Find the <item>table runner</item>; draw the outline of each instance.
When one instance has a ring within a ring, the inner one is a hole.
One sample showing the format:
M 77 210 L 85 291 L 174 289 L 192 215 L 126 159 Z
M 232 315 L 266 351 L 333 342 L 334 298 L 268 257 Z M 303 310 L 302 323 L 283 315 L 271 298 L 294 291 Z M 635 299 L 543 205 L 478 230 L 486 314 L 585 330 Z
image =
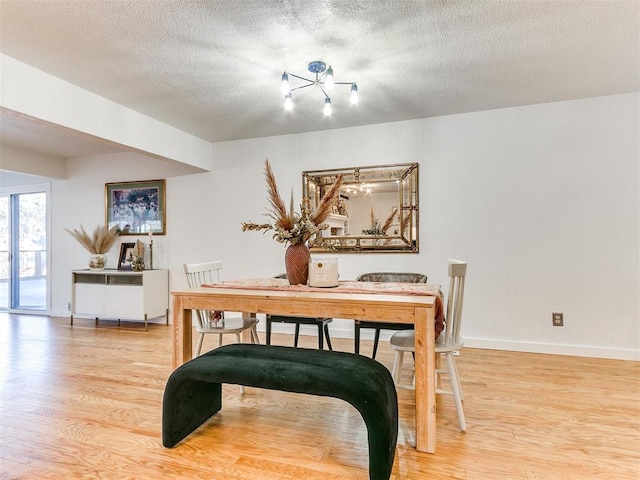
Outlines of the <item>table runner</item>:
M 290 285 L 286 279 L 268 278 L 254 278 L 211 284 L 202 284 L 203 287 L 223 289 L 239 289 L 273 291 L 323 292 L 330 291 L 338 293 L 413 295 L 435 296 L 435 334 L 436 340 L 445 327 L 444 310 L 440 285 L 417 283 L 381 282 L 340 281 L 338 287 L 312 287 L 304 285 Z

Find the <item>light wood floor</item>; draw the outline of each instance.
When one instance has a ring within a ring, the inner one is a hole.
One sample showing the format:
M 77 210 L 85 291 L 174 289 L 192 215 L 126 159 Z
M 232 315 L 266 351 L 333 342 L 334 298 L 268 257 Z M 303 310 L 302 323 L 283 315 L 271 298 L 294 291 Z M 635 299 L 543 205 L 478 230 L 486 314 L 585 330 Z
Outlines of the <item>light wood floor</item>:
M 71 328 L 68 319 L 0 314 L 0 479 L 121 479 L 364 480 L 368 478 L 367 431 L 359 414 L 348 403 L 334 399 L 248 388 L 243 396 L 236 385 L 225 387 L 222 411 L 175 449 L 164 449 L 161 444 L 161 407 L 164 384 L 171 371 L 171 329 L 155 323 L 145 332 L 140 323 L 121 324 L 105 321 L 95 328 L 93 321 L 77 319 Z M 472 349 L 464 349 L 458 363 L 464 390 L 468 433 L 459 433 L 452 397 L 438 398 L 438 439 L 436 455 L 417 453 L 414 447 L 414 406 L 411 392 L 400 390 L 400 431 L 392 479 L 541 480 L 553 479 L 640 479 L 640 363 Z M 386 342 L 382 342 L 378 359 L 390 367 L 394 355 Z M 353 351 L 352 340 L 334 339 L 334 349 Z M 292 335 L 276 335 L 273 343 L 290 344 Z M 304 346 L 314 347 L 316 337 L 303 337 Z M 370 352 L 370 342 L 363 342 L 364 353 Z

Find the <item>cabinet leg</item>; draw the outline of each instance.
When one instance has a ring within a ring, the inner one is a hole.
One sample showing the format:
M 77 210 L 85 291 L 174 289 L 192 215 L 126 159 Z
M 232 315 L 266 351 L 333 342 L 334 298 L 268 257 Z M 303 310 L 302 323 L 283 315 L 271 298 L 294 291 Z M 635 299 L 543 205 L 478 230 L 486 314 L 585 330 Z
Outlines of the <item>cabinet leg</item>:
M 169 325 L 169 310 L 167 307 L 165 316 L 166 318 L 166 325 Z
M 148 322 L 147 324 L 148 320 L 148 317 L 146 313 L 145 312 L 144 319 L 145 327 L 145 331 L 147 331 L 148 327 L 147 329 Z
M 99 318 L 97 317 L 95 317 L 95 326 L 98 326 L 99 320 Z
M 70 325 L 73 326 L 73 315 L 71 315 L 70 318 Z

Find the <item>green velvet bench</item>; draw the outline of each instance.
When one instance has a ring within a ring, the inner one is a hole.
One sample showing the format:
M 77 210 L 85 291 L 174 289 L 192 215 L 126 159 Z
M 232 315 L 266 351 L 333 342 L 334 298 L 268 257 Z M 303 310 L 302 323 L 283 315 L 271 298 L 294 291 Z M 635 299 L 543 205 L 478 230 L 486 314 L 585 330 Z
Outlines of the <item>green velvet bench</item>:
M 369 450 L 369 480 L 389 480 L 393 464 L 398 432 L 398 406 L 395 386 L 388 369 L 376 361 L 364 356 L 343 352 L 254 344 L 233 344 L 220 347 L 204 354 L 182 365 L 170 375 L 164 391 L 162 421 L 162 440 L 165 447 L 172 448 L 194 431 L 208 419 L 222 408 L 222 383 L 339 398 L 348 402 L 360 412 L 367 426 Z

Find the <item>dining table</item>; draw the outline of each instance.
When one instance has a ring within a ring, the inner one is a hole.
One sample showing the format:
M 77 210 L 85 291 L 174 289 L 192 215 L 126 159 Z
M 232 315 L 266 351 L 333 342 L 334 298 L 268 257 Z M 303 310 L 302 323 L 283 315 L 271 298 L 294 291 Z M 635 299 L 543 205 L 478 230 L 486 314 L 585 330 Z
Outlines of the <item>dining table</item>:
M 442 301 L 439 291 L 439 285 L 384 282 L 340 282 L 335 288 L 311 287 L 304 285 L 290 285 L 286 279 L 244 279 L 172 291 L 173 369 L 192 359 L 192 310 L 228 311 L 239 312 L 250 317 L 260 314 L 267 314 L 312 317 L 323 317 L 413 324 L 415 332 L 415 435 L 416 449 L 421 452 L 435 453 L 436 443 L 436 412 L 435 351 L 436 325 L 443 320 Z M 250 333 L 247 329 L 243 334 L 242 342 L 251 343 Z

